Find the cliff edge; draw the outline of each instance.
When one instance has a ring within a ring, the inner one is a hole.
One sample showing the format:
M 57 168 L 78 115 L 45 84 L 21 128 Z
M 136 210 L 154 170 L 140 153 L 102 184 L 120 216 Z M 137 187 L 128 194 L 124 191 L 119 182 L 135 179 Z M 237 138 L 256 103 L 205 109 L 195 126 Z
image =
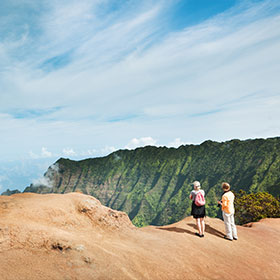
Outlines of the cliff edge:
M 124 212 L 116 211 L 104 206 L 96 199 L 90 196 L 78 193 L 60 194 L 37 194 L 25 193 L 8 196 L 0 196 L 0 271 L 1 279 L 24 279 L 29 280 L 36 279 L 79 279 L 221 279 L 279 279 L 280 267 L 279 255 L 280 247 L 280 219 L 267 219 L 242 227 L 238 225 L 239 240 L 231 242 L 223 239 L 224 227 L 222 220 L 206 218 L 206 233 L 205 238 L 198 238 L 195 234 L 195 223 L 192 217 L 188 217 L 177 223 L 168 226 L 136 228 Z

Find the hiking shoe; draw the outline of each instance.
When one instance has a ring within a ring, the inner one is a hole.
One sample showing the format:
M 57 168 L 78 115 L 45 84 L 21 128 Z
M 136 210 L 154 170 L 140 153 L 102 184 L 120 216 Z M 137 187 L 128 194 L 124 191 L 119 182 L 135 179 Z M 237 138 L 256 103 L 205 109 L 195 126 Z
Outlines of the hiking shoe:
M 195 233 L 195 235 L 201 238 L 205 236 L 204 235 L 200 235 L 199 233 Z
M 238 238 L 234 237 L 233 236 L 233 240 L 238 240 Z
M 233 239 L 228 238 L 230 237 L 224 236 L 224 239 L 231 241 L 233 241 Z

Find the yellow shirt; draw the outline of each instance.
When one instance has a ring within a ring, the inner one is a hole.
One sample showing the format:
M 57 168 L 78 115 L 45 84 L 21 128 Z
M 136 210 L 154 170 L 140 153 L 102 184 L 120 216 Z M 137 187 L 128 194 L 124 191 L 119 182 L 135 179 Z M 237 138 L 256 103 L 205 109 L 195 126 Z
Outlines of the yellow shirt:
M 230 191 L 229 191 L 225 193 L 224 194 L 222 197 L 222 211 L 223 211 L 228 214 L 234 214 L 234 197 L 235 197 L 233 193 Z

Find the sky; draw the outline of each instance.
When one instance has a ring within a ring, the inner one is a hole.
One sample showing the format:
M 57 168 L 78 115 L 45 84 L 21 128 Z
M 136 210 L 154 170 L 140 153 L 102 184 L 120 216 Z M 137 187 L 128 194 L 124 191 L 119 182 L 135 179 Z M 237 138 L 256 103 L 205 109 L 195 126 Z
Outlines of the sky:
M 10 188 L 22 189 L 42 176 L 46 169 L 60 157 L 75 159 L 104 156 L 118 149 L 131 149 L 147 145 L 177 147 L 183 144 L 199 144 L 207 140 L 223 142 L 232 139 L 250 139 L 280 136 L 280 84 L 279 80 L 280 66 L 280 2 L 276 0 L 148 0 L 126 0 L 122 1 L 106 0 L 2 0 L 0 4 L 0 192 Z

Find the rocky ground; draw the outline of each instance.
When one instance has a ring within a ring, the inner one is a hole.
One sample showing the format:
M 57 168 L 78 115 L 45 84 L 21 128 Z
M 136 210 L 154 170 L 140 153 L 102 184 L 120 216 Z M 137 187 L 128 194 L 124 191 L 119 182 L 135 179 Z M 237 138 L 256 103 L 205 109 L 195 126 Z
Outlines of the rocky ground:
M 223 239 L 224 231 L 224 223 L 218 219 L 206 218 L 206 234 L 204 238 L 200 238 L 195 235 L 195 221 L 190 217 L 171 225 L 159 227 L 151 226 L 139 229 L 133 226 L 125 213 L 102 206 L 99 201 L 92 197 L 78 193 L 63 194 L 48 194 L 44 195 L 25 193 L 9 196 L 0 196 L 0 279 L 18 280 L 71 279 L 85 280 L 96 279 L 247 279 L 280 279 L 280 260 L 279 256 L 280 246 L 280 219 L 267 219 L 238 228 L 239 240 L 231 242 Z

